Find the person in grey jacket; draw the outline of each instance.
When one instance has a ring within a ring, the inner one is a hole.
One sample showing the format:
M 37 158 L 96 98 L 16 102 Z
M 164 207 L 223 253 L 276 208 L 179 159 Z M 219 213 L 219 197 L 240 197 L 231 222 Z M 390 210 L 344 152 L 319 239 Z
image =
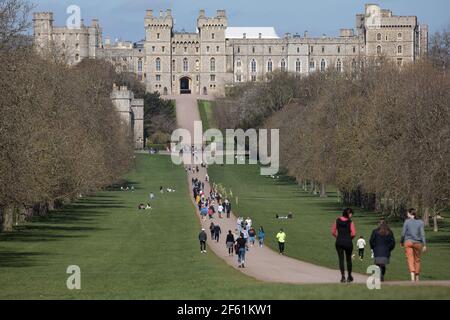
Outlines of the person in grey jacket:
M 207 235 L 204 228 L 203 228 L 201 232 L 200 232 L 198 237 L 200 242 L 200 245 L 201 253 L 206 253 L 206 247 Z
M 401 246 L 405 248 L 406 257 L 409 270 L 411 278 L 411 281 L 419 281 L 419 279 L 421 268 L 421 253 L 426 251 L 426 243 L 424 227 L 424 223 L 422 220 L 416 219 L 416 209 L 409 209 L 407 213 L 407 218 L 404 223 L 402 232 L 401 241 Z

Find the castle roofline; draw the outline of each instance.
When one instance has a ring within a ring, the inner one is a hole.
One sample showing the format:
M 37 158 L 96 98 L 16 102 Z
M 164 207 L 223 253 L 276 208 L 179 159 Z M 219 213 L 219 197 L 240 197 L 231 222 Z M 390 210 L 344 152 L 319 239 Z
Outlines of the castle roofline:
M 226 30 L 226 38 L 229 39 L 278 39 L 280 38 L 273 27 L 228 27 Z

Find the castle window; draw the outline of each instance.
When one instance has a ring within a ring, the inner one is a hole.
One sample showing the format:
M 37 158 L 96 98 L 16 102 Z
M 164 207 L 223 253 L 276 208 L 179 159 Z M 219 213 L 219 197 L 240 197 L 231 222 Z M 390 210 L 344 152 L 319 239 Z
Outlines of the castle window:
M 176 60 L 172 60 L 172 72 L 175 72 L 176 70 Z
M 215 39 L 215 33 L 212 33 L 211 36 L 212 39 Z
M 340 53 L 341 52 L 341 48 L 339 45 L 337 48 L 337 52 Z
M 237 53 L 240 53 L 240 47 L 237 47 Z
M 320 67 L 320 71 L 323 71 L 321 72 L 325 71 L 326 67 L 326 62 L 323 58 L 321 61 Z
M 257 71 L 257 64 L 255 59 L 252 59 L 251 64 L 251 71 L 252 73 L 256 73 Z
M 157 33 L 157 39 L 160 39 L 160 33 Z
M 188 72 L 189 71 L 189 67 L 188 60 L 189 59 L 185 58 L 183 60 L 183 70 L 184 72 Z
M 398 58 L 397 61 L 398 68 L 399 66 L 400 68 L 403 64 L 403 59 L 402 58 Z
M 156 80 L 157 82 L 161 81 L 161 75 L 157 74 L 159 75 L 156 75 Z
M 216 76 L 214 75 L 210 75 L 210 80 L 211 82 L 215 82 L 216 80 Z
M 215 72 L 216 67 L 215 58 L 211 58 L 210 61 L 210 70 L 211 72 Z
M 322 53 L 326 52 L 325 51 L 325 47 L 323 45 L 322 47 Z
M 310 48 L 310 53 L 313 53 L 314 52 L 314 48 L 312 45 Z
M 338 72 L 342 72 L 342 63 L 340 59 L 338 59 L 336 65 L 336 69 Z
M 143 64 L 142 60 L 139 60 L 138 63 L 138 72 L 142 72 L 143 70 Z
M 253 75 L 252 74 L 251 79 L 252 82 L 256 82 L 256 77 L 257 76 Z
M 297 59 L 296 62 L 296 72 L 299 73 L 301 72 L 301 63 L 300 59 Z
M 80 49 L 79 48 L 79 44 L 77 42 L 75 46 L 76 50 Z
M 239 75 L 236 75 L 236 82 L 241 82 L 242 81 L 242 77 L 239 73 Z
M 187 51 L 187 47 L 184 47 L 184 53 L 188 52 Z
M 172 52 L 175 53 L 176 51 L 176 47 L 172 47 Z
M 220 50 L 220 46 L 217 46 L 216 48 L 216 52 L 219 52 Z
M 379 55 L 382 54 L 382 48 L 380 45 L 376 47 L 378 48 L 375 50 L 377 50 L 377 54 Z
M 172 77 L 172 81 L 175 82 L 176 80 L 176 78 L 174 74 Z
M 255 53 L 256 49 L 255 47 L 252 47 L 252 53 Z
M 162 51 L 164 54 L 165 50 L 165 46 L 162 46 Z
M 237 68 L 241 68 L 241 61 L 239 58 L 236 62 L 236 66 Z
M 159 58 L 158 57 L 155 61 L 155 67 L 156 71 L 161 71 L 161 59 Z
M 356 53 L 356 48 L 357 47 L 353 46 L 353 53 Z
M 286 71 L 286 62 L 283 58 L 281 61 L 281 71 Z
M 152 46 L 152 52 L 155 52 L 155 46 Z
M 315 68 L 315 60 L 314 62 L 313 60 L 309 62 L 309 68 L 312 70 L 316 69 Z
M 301 48 L 297 47 L 297 53 L 300 53 L 300 49 Z
M 377 41 L 381 41 L 382 39 L 382 35 L 383 34 L 379 33 L 377 35 Z
M 200 69 L 200 65 L 199 60 L 196 60 L 195 62 L 196 68 L 197 73 Z
M 200 52 L 199 51 L 199 47 L 196 47 L 196 53 Z
M 403 49 L 401 45 L 399 45 L 397 49 L 397 53 L 400 54 L 404 53 L 403 52 Z
M 402 33 L 398 33 L 398 34 L 397 36 L 400 41 L 402 38 Z
M 269 59 L 267 65 L 267 72 L 272 72 L 273 70 L 273 64 L 272 60 Z
M 243 39 L 246 39 L 246 33 L 243 33 Z
M 79 61 L 80 56 L 78 55 L 80 54 L 76 54 L 75 57 L 75 61 Z
M 272 52 L 272 48 L 270 47 L 268 49 L 270 55 Z
M 209 53 L 210 49 L 210 47 L 208 45 L 206 48 L 207 53 Z

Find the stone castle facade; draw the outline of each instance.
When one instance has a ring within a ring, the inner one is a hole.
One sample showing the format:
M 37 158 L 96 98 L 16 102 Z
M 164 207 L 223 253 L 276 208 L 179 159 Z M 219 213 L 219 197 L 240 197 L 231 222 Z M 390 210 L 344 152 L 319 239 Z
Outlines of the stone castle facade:
M 69 64 L 76 63 L 86 58 L 102 58 L 113 62 L 119 71 L 135 73 L 138 79 L 144 82 L 148 91 L 157 91 L 164 95 L 169 94 L 191 93 L 201 95 L 223 95 L 227 86 L 249 81 L 262 81 L 267 74 L 276 70 L 283 70 L 304 76 L 314 72 L 332 68 L 342 71 L 358 68 L 365 60 L 382 56 L 400 65 L 412 62 L 428 52 L 428 25 L 420 25 L 416 16 L 396 16 L 389 10 L 382 9 L 377 5 L 367 4 L 364 13 L 356 15 L 356 29 L 341 29 L 339 37 L 310 37 L 306 31 L 303 35 L 295 34 L 286 34 L 280 38 L 273 28 L 245 28 L 229 27 L 225 10 L 218 10 L 215 17 L 207 17 L 204 10 L 201 10 L 197 19 L 197 33 L 174 32 L 174 19 L 170 10 L 155 15 L 152 10 L 147 10 L 144 20 L 145 40 L 137 43 L 102 41 L 102 30 L 97 20 L 93 20 L 90 26 L 81 25 L 79 29 L 70 29 L 53 26 L 53 13 L 34 13 L 34 34 L 36 44 L 42 48 L 51 44 L 61 49 Z

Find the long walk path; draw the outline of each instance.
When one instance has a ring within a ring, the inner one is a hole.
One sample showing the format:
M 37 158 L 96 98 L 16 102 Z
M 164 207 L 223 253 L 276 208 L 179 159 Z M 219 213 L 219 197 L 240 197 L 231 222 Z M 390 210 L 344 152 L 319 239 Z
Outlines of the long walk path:
M 249 276 L 262 281 L 269 282 L 299 284 L 312 284 L 337 283 L 340 279 L 340 274 L 338 270 L 328 268 L 319 266 L 282 255 L 265 246 L 261 248 L 256 245 L 249 250 L 246 254 L 246 269 L 238 269 L 237 259 L 236 256 L 230 257 L 225 244 L 226 235 L 230 229 L 234 233 L 237 218 L 232 214 L 230 219 L 224 218 L 220 220 L 217 216 L 212 220 L 202 221 L 199 213 L 197 209 L 197 215 L 202 225 L 205 229 L 208 235 L 208 249 L 213 251 L 216 255 L 235 268 L 241 271 Z M 197 98 L 192 95 L 173 96 L 176 101 L 177 119 L 179 128 L 189 129 L 193 138 L 194 121 L 201 121 L 197 104 Z M 200 167 L 200 172 L 197 174 L 192 174 L 188 176 L 189 189 L 192 190 L 192 177 L 197 178 L 205 183 L 205 194 L 209 194 L 210 189 L 210 185 L 204 181 L 207 173 L 206 169 Z M 209 228 L 211 221 L 221 226 L 222 234 L 219 242 L 212 241 L 210 238 Z M 367 275 L 353 274 L 356 283 L 366 283 Z M 450 285 L 450 281 L 431 282 L 425 281 L 420 283 L 424 285 L 430 284 L 437 285 Z M 392 284 L 409 284 L 409 282 L 392 282 Z M 268 234 L 266 237 L 274 237 L 275 235 Z M 290 245 L 288 240 L 287 244 L 287 251 Z

